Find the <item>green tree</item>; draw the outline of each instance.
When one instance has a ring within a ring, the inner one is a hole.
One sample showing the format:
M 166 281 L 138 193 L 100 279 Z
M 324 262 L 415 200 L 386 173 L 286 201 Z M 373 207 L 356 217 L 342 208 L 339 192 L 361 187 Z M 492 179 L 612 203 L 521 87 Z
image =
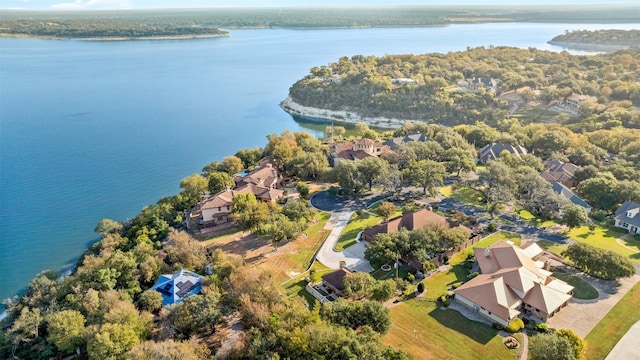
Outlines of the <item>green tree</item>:
M 239 150 L 234 156 L 238 158 L 242 161 L 243 168 L 248 169 L 258 163 L 262 156 L 262 150 L 259 148 L 246 148 L 248 149 Z
M 529 351 L 529 360 L 576 360 L 571 343 L 566 338 L 558 336 L 554 334 L 539 334 L 530 338 Z
M 122 359 L 125 353 L 131 349 L 140 342 L 140 338 L 132 326 L 126 324 L 112 323 L 106 323 L 101 328 L 93 337 L 88 340 L 87 347 L 88 354 L 90 359 L 103 360 L 111 360 Z
M 290 169 L 292 174 L 302 179 L 314 179 L 326 169 L 329 165 L 326 154 L 319 152 L 300 152 L 290 160 L 285 166 Z
M 370 274 L 363 272 L 359 272 L 348 275 L 344 278 L 344 291 L 343 291 L 345 295 L 356 299 L 359 299 L 371 296 L 373 290 L 376 286 L 376 281 Z
M 359 122 L 355 124 L 355 129 L 358 136 L 363 137 L 366 132 L 371 129 L 370 128 L 369 125 L 365 122 Z
M 62 311 L 52 313 L 46 317 L 48 333 L 47 339 L 57 346 L 57 348 L 64 353 L 71 353 L 77 348 L 83 346 L 85 342 L 84 338 L 85 322 L 85 318 L 79 311 L 73 310 L 62 310 Z
M 207 189 L 207 179 L 199 174 L 194 174 L 183 179 L 180 184 L 180 188 L 190 197 L 196 199 L 199 201 L 201 199 L 202 195 Z
M 584 339 L 583 339 L 571 329 L 558 329 L 553 335 L 567 339 L 572 346 L 573 352 L 575 359 L 580 359 L 584 356 L 586 348 L 586 343 Z
M 445 151 L 442 155 L 442 159 L 446 162 L 447 166 L 447 171 L 452 172 L 456 172 L 456 176 L 459 177 L 462 170 L 469 171 L 473 171 L 475 168 L 475 161 L 476 153 L 472 149 L 456 148 L 450 148 Z
M 369 157 L 359 161 L 356 161 L 356 165 L 358 173 L 358 175 L 362 180 L 362 182 L 367 184 L 370 191 L 371 191 L 374 182 L 383 177 L 388 167 L 387 163 L 383 160 L 377 157 Z
M 209 173 L 208 177 L 208 181 L 207 188 L 210 193 L 214 194 L 224 190 L 227 188 L 234 188 L 235 184 L 232 178 L 227 172 L 214 171 Z
M 336 167 L 335 165 L 334 171 L 337 181 L 341 189 L 346 192 L 350 193 L 354 192 L 358 192 L 360 187 L 357 181 L 356 175 L 358 173 L 356 164 L 352 161 L 340 160 L 339 161 Z
M 384 222 L 387 222 L 391 216 L 392 215 L 396 212 L 396 207 L 393 203 L 389 202 L 382 202 L 380 205 L 376 210 L 377 214 L 382 217 Z
M 147 290 L 141 294 L 137 302 L 140 309 L 152 312 L 159 310 L 162 307 L 163 299 L 162 295 L 158 292 L 154 290 Z
M 569 204 L 563 209 L 562 218 L 561 216 L 562 223 L 572 228 L 580 226 L 588 222 L 589 220 L 588 216 L 584 208 L 578 205 L 574 204 Z
M 305 221 L 295 220 L 291 220 L 282 214 L 275 214 L 270 217 L 266 230 L 267 237 L 269 238 L 276 249 L 277 249 L 278 244 L 287 240 L 294 239 L 304 230 L 305 225 Z
M 226 156 L 223 160 L 220 166 L 220 171 L 224 171 L 230 175 L 233 175 L 242 172 L 244 169 L 244 165 L 241 159 L 235 156 Z
M 309 194 L 309 188 L 307 184 L 303 182 L 298 182 L 296 185 L 296 189 L 302 198 L 308 199 L 307 198 Z
M 105 218 L 100 221 L 95 228 L 94 231 L 100 234 L 103 238 L 109 234 L 116 234 L 120 232 L 123 228 L 123 224 L 111 219 Z
M 369 326 L 375 331 L 383 334 L 387 332 L 391 324 L 389 312 L 380 302 L 364 300 L 365 301 L 350 301 L 342 299 L 332 302 L 324 303 L 321 311 L 322 317 L 333 323 L 353 329 L 357 329 L 365 326 Z
M 617 279 L 632 276 L 635 272 L 635 268 L 628 258 L 608 250 L 597 248 L 588 244 L 578 242 L 569 246 L 562 254 L 574 263 L 574 265 L 589 274 L 593 276 L 608 280 Z
M 194 346 L 193 342 L 183 341 L 166 340 L 158 342 L 150 341 L 146 341 L 132 348 L 126 355 L 126 360 L 149 360 L 153 359 L 170 360 L 193 360 L 208 359 L 212 358 L 210 351 L 205 345 L 200 345 Z
M 395 293 L 397 289 L 397 285 L 395 280 L 391 279 L 385 279 L 387 280 L 377 281 L 371 293 L 370 298 L 372 300 L 384 302 L 390 299 Z
M 265 203 L 257 201 L 257 200 L 253 194 L 238 194 L 233 198 L 232 205 L 232 215 L 235 221 L 239 223 L 243 229 L 257 230 L 262 223 L 266 222 L 269 215 L 269 205 Z
M 442 184 L 445 174 L 445 168 L 443 164 L 432 160 L 422 160 L 418 161 L 412 161 L 409 166 L 405 171 L 404 177 L 412 184 L 416 186 L 421 186 L 425 195 L 435 196 L 437 186 Z
M 618 185 L 618 181 L 610 172 L 600 172 L 594 177 L 583 181 L 578 185 L 577 190 L 584 200 L 595 207 L 600 209 L 607 210 L 614 208 L 618 202 L 618 194 L 617 189 Z
M 281 210 L 281 213 L 289 219 L 293 221 L 310 221 L 314 215 L 311 210 L 307 202 L 304 200 L 289 199 L 284 205 Z

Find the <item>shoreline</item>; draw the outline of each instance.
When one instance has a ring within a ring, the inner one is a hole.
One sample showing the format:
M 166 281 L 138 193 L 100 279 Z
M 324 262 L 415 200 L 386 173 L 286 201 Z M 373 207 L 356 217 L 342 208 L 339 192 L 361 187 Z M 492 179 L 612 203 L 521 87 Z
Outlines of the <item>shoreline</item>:
M 282 109 L 289 114 L 312 119 L 323 120 L 329 123 L 334 121 L 337 122 L 354 124 L 360 122 L 364 122 L 371 126 L 388 129 L 395 129 L 400 127 L 406 122 L 422 122 L 421 120 L 403 119 L 379 117 L 365 117 L 355 112 L 345 111 L 337 111 L 318 108 L 305 106 L 295 102 L 289 95 L 288 97 L 279 104 Z
M 53 40 L 62 40 L 85 41 L 125 41 L 148 40 L 186 40 L 207 38 L 230 37 L 230 32 L 225 34 L 212 34 L 190 35 L 177 35 L 155 36 L 127 37 L 121 36 L 107 37 L 109 36 L 97 37 L 88 37 L 84 38 L 72 37 L 50 36 L 40 36 L 25 34 L 18 34 L 0 33 L 0 38 L 17 38 L 30 39 Z
M 546 42 L 551 45 L 567 48 L 579 50 L 604 51 L 615 51 L 623 49 L 635 48 L 634 47 L 625 45 L 610 45 L 600 44 L 582 43 L 568 42 L 549 40 L 551 41 Z

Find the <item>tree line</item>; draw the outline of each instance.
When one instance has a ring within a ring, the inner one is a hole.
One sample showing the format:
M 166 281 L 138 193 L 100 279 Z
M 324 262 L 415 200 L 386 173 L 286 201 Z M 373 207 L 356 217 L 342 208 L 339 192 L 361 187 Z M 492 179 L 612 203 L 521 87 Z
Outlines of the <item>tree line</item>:
M 596 101 L 581 104 L 579 115 L 571 116 L 560 112 L 552 118 L 557 122 L 565 124 L 575 131 L 591 131 L 621 126 L 631 128 L 640 128 L 640 114 L 634 107 L 640 106 L 640 86 L 636 81 L 639 62 L 638 50 L 624 50 L 611 54 L 580 56 L 540 50 L 489 46 L 444 54 L 365 56 L 342 57 L 336 62 L 312 68 L 309 75 L 291 85 L 290 95 L 295 101 L 305 106 L 357 113 L 366 117 L 381 117 L 417 120 L 446 125 L 472 124 L 481 121 L 493 127 L 500 121 L 509 117 L 510 103 L 483 87 L 470 92 L 468 81 L 475 78 L 494 79 L 498 81 L 498 93 L 517 90 L 526 102 L 542 102 L 547 105 L 564 102 L 572 93 L 592 96 Z M 528 112 L 534 111 L 525 106 L 520 116 L 530 122 L 538 116 Z M 394 79 L 410 79 L 409 83 L 394 83 Z M 540 105 L 533 108 L 545 110 L 546 106 Z

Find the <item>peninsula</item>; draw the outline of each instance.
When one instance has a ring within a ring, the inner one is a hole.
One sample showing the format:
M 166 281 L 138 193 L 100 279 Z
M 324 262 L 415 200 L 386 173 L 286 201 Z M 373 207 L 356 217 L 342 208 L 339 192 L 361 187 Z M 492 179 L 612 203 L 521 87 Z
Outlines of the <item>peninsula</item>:
M 598 30 L 594 31 L 580 30 L 569 32 L 555 37 L 547 43 L 560 46 L 568 48 L 603 51 L 613 51 L 625 48 L 640 48 L 640 30 L 616 30 L 611 29 L 607 30 Z

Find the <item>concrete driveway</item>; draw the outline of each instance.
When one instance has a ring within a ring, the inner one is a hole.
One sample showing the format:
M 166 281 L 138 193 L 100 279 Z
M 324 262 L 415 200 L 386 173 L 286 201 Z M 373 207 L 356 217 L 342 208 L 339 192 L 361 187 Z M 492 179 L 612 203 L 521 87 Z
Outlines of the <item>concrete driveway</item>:
M 316 259 L 324 265 L 332 269 L 339 269 L 342 261 L 349 269 L 362 272 L 370 272 L 374 270 L 364 258 L 364 242 L 359 242 L 344 251 L 338 251 L 334 250 L 336 244 L 341 234 L 351 218 L 353 211 L 333 212 L 324 229 L 331 231 L 329 235 L 318 252 Z
M 589 283 L 599 291 L 599 297 L 595 300 L 584 300 L 572 299 L 566 308 L 561 309 L 559 313 L 549 319 L 548 325 L 556 329 L 567 328 L 574 330 L 577 334 L 584 338 L 613 307 L 640 279 L 640 275 L 637 274 L 632 277 L 619 280 L 620 286 L 616 287 L 612 285 L 614 281 L 606 281 L 595 279 L 585 275 L 579 274 L 581 278 Z

